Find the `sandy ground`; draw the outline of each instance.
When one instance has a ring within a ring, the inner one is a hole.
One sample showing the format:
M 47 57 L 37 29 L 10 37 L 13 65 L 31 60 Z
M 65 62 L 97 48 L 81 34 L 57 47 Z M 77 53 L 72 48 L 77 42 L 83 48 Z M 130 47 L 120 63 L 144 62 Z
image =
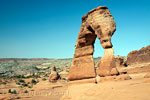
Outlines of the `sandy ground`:
M 139 74 L 130 74 L 130 76 L 134 79 L 129 80 L 111 81 L 105 81 L 97 84 L 93 83 L 87 83 L 75 85 L 69 85 L 67 88 L 67 84 L 62 82 L 52 83 L 47 82 L 49 81 L 41 81 L 30 90 L 29 89 L 29 93 L 25 94 L 19 94 L 15 95 L 11 94 L 0 94 L 0 100 L 19 100 L 17 99 L 24 100 L 60 100 L 60 98 L 62 98 L 61 100 L 150 100 L 150 78 L 144 78 L 145 73 L 141 73 Z M 12 84 L 13 88 L 17 88 L 13 85 L 15 84 Z M 11 87 L 10 85 L 7 86 Z M 62 97 L 63 95 L 63 99 Z
M 72 85 L 68 87 L 69 94 L 68 96 L 64 96 L 61 100 L 150 100 L 150 78 L 143 78 L 144 74 L 137 74 L 135 75 L 134 74 L 130 75 L 133 79 L 132 80 L 114 81 L 109 81 L 96 84 L 88 83 L 89 84 Z
M 56 83 L 51 83 L 47 81 L 43 81 L 33 87 L 33 89 L 32 89 L 33 91 L 31 91 L 27 94 L 23 96 L 21 94 L 21 100 L 60 100 L 60 99 L 65 93 L 65 91 L 67 87 L 64 82 L 60 82 L 60 81 Z

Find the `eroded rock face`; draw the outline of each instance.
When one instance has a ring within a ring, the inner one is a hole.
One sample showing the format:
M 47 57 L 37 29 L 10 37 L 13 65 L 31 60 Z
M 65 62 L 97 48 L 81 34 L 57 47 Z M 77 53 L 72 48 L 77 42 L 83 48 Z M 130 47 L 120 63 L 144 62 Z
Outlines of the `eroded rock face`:
M 133 51 L 128 54 L 127 59 L 127 63 L 126 61 L 127 65 L 129 65 L 143 63 L 145 63 L 150 62 L 150 44 L 149 46 L 142 48 L 143 49 Z
M 73 58 L 72 66 L 71 67 L 69 71 L 69 74 L 68 79 L 71 80 L 75 80 L 86 79 L 95 77 L 96 75 L 94 66 L 93 59 L 92 55 L 88 55 L 90 56 L 85 56 L 77 58 Z
M 51 73 L 49 77 L 49 82 L 56 82 L 59 78 L 60 80 L 60 76 L 56 71 L 56 67 L 54 65 L 51 70 Z
M 82 17 L 82 24 L 80 30 L 75 48 L 75 52 L 71 68 L 70 69 L 68 79 L 71 80 L 75 80 L 92 78 L 96 76 L 93 60 L 94 44 L 96 37 L 98 37 L 103 48 L 105 49 L 112 48 L 111 37 L 115 31 L 116 29 L 116 25 L 114 20 L 110 12 L 107 7 L 105 7 L 101 6 L 103 7 L 98 7 L 92 10 Z
M 124 61 L 125 57 L 116 56 L 115 58 L 116 66 L 117 67 L 124 67 L 124 65 L 125 59 Z

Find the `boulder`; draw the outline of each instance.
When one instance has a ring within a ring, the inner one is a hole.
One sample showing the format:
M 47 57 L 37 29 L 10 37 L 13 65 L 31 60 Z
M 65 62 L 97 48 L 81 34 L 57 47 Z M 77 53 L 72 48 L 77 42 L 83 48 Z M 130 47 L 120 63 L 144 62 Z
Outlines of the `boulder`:
M 51 72 L 49 78 L 49 82 L 56 82 L 59 78 L 60 80 L 60 76 L 56 71 L 56 67 L 54 67 L 56 66 L 52 67 Z
M 125 60 L 124 62 L 125 57 L 117 56 L 115 57 L 116 67 L 123 67 L 124 65 Z
M 117 76 L 115 80 L 128 80 L 133 79 L 127 74 L 122 74 L 118 76 Z

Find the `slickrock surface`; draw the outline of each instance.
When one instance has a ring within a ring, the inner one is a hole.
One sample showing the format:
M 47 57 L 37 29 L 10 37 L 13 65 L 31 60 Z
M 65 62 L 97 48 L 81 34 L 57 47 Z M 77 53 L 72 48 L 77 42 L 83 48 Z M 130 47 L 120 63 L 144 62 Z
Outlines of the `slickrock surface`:
M 150 91 L 150 78 L 142 78 L 138 79 L 126 80 L 112 81 L 108 81 L 100 82 L 99 84 L 89 83 L 77 85 L 72 85 L 68 87 L 69 94 L 66 96 L 64 96 L 60 99 L 63 100 L 148 100 L 150 99 L 149 95 Z M 110 77 L 115 77 L 113 76 L 107 76 Z

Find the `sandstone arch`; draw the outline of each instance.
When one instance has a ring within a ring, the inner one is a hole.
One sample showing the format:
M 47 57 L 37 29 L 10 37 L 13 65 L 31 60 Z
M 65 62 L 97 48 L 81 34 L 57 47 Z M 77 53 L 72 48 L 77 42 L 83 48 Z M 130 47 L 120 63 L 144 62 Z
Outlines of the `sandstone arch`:
M 75 48 L 74 59 L 73 57 L 72 65 L 70 69 L 68 79 L 71 80 L 76 80 L 83 79 L 92 78 L 96 76 L 96 72 L 94 66 L 93 58 L 94 46 L 95 39 L 98 37 L 103 48 L 106 49 L 112 48 L 111 37 L 115 31 L 116 29 L 116 24 L 110 12 L 107 7 L 102 6 L 94 9 L 89 12 L 84 16 L 82 18 L 82 22 L 80 30 Z M 109 75 L 112 68 L 111 68 L 106 75 L 108 75 Z M 100 75 L 105 76 L 103 73 L 99 72 Z M 112 56 L 110 60 L 109 60 L 110 62 L 113 58 L 113 54 L 111 56 Z M 113 52 L 113 50 L 112 49 L 112 54 Z

